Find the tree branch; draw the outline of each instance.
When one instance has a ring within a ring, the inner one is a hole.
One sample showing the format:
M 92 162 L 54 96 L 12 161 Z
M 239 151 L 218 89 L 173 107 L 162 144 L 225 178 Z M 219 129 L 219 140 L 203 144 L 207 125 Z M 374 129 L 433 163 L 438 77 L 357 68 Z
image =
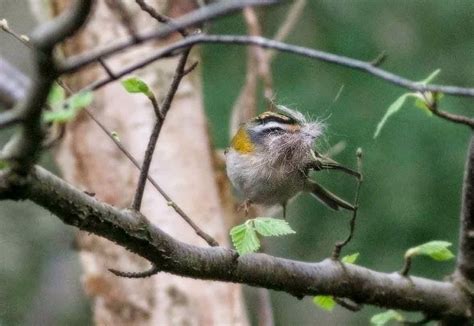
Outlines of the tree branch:
M 235 251 L 219 247 L 202 248 L 186 244 L 176 240 L 155 226 L 150 224 L 139 213 L 128 210 L 121 210 L 100 202 L 76 189 L 51 173 L 39 167 L 35 167 L 29 176 L 21 178 L 8 174 L 0 174 L 0 199 L 29 199 L 52 212 L 65 223 L 108 239 L 147 259 L 162 271 L 193 278 L 240 283 L 286 292 L 299 297 L 307 295 L 328 294 L 352 300 L 360 304 L 368 304 L 412 311 L 420 311 L 436 318 L 447 316 L 453 317 L 472 318 L 470 311 L 470 298 L 463 290 L 452 283 L 436 281 L 416 277 L 404 278 L 397 273 L 385 274 L 352 264 L 344 264 L 327 259 L 317 263 L 308 263 L 273 257 L 265 254 L 248 254 L 238 258 Z
M 474 134 L 472 134 L 468 153 L 466 163 L 462 200 L 460 238 L 459 251 L 457 263 L 457 270 L 464 279 L 474 282 Z
M 92 0 L 76 1 L 73 7 L 54 20 L 37 27 L 32 34 L 30 42 L 32 46 L 36 69 L 31 88 L 27 95 L 25 100 L 19 103 L 13 110 L 17 111 L 22 122 L 21 127 L 5 147 L 2 156 L 9 160 L 13 171 L 20 174 L 26 174 L 36 161 L 39 155 L 42 140 L 44 136 L 41 124 L 42 109 L 46 101 L 51 86 L 58 75 L 56 68 L 56 64 L 53 58 L 53 49 L 55 45 L 71 35 L 82 26 L 88 15 L 92 5 Z
M 202 7 L 173 21 L 173 24 L 168 24 L 157 30 L 146 33 L 136 35 L 136 38 L 126 40 L 120 42 L 105 49 L 101 49 L 94 51 L 90 51 L 85 54 L 70 58 L 59 69 L 61 73 L 71 73 L 87 65 L 95 62 L 100 58 L 104 58 L 124 50 L 134 45 L 138 45 L 150 40 L 157 39 L 162 39 L 173 33 L 187 28 L 219 17 L 224 16 L 248 6 L 259 6 L 275 4 L 278 0 L 240 0 L 238 1 L 226 1 L 218 2 L 214 4 Z
M 474 97 L 474 88 L 470 88 L 447 85 L 428 84 L 426 85 L 405 78 L 382 69 L 375 66 L 370 62 L 355 59 L 322 51 L 317 50 L 276 41 L 262 37 L 234 35 L 216 35 L 194 34 L 161 50 L 155 55 L 153 60 L 169 56 L 174 55 L 180 50 L 196 44 L 223 44 L 246 45 L 253 45 L 276 50 L 306 57 L 326 62 L 343 66 L 364 72 L 391 83 L 410 90 L 420 92 L 431 92 L 468 97 Z M 106 50 L 101 54 L 97 53 L 84 64 L 79 63 L 73 70 L 79 69 L 85 64 L 91 63 L 98 58 L 106 55 L 110 55 L 119 51 Z M 72 72 L 67 65 L 62 67 L 62 72 L 67 73 Z

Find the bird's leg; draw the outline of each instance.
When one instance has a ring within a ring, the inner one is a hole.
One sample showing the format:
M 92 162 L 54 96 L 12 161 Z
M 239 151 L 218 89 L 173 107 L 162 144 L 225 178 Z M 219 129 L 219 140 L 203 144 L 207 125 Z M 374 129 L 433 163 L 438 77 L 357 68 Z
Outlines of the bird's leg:
M 247 218 L 249 214 L 250 206 L 252 205 L 252 201 L 249 199 L 247 199 L 239 205 L 238 210 L 238 211 L 243 210 L 244 212 L 245 218 Z
M 328 157 L 322 155 L 318 153 L 313 151 L 313 158 L 314 160 L 312 165 L 311 168 L 317 171 L 322 170 L 338 170 L 347 174 L 354 176 L 360 180 L 361 176 L 360 172 L 356 171 L 353 170 L 344 166 Z

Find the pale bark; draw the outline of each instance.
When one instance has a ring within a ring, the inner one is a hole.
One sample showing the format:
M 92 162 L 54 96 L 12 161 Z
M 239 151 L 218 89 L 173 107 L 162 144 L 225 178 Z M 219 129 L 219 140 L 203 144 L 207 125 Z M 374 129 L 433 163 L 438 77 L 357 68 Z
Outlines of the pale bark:
M 102 238 L 80 233 L 81 259 L 84 269 L 83 281 L 86 292 L 94 299 L 94 321 L 100 325 L 238 325 L 247 323 L 244 308 L 240 285 L 186 279 L 168 274 L 161 274 L 145 279 L 125 279 L 114 276 L 106 268 L 112 268 L 125 271 L 141 271 L 149 268 L 149 263 Z M 150 173 L 194 221 L 221 244 L 227 245 L 226 229 L 221 219 L 223 215 L 214 173 L 206 121 L 203 109 L 199 71 L 183 80 L 161 133 Z M 69 125 L 65 139 L 56 154 L 56 158 L 66 180 L 88 191 L 95 192 L 98 199 L 120 207 L 129 207 L 136 185 L 137 169 L 120 153 L 118 149 L 91 120 L 84 116 Z M 154 120 L 154 112 L 147 98 L 143 96 L 127 94 L 117 82 L 96 93 L 93 112 L 108 128 L 117 132 L 121 140 L 131 153 L 141 161 Z M 100 0 L 84 31 L 66 45 L 66 55 L 76 54 L 125 36 L 125 30 Z M 147 186 L 141 210 L 153 223 L 182 241 L 196 245 L 207 246 L 194 232 L 167 204 L 153 188 Z M 160 99 L 167 88 L 177 62 L 172 58 L 141 70 L 138 75 L 149 83 Z M 121 67 L 155 51 L 160 45 L 155 43 L 140 47 L 108 62 L 112 69 Z M 127 1 L 127 7 L 137 23 L 138 30 L 157 24 L 138 9 L 133 1 Z M 102 73 L 98 67 L 78 75 L 73 81 L 75 88 L 90 82 Z M 67 1 L 57 0 L 56 4 L 60 7 Z M 155 8 L 162 10 L 156 4 L 164 1 L 155 1 Z

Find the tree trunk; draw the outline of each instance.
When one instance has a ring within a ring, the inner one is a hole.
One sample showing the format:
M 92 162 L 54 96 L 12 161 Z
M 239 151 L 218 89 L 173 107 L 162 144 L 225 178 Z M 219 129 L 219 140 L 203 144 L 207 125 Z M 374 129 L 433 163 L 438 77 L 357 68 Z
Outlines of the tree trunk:
M 247 325 L 240 285 L 186 279 L 166 274 L 159 274 L 147 279 L 126 279 L 115 276 L 106 269 L 112 268 L 124 271 L 143 271 L 150 267 L 146 261 L 99 237 L 81 233 L 78 238 L 81 259 L 84 269 L 83 282 L 85 290 L 93 298 L 94 320 L 97 325 Z M 165 122 L 155 153 L 150 173 L 173 199 L 201 227 L 222 245 L 228 245 L 223 205 L 219 196 L 206 120 L 202 104 L 202 94 L 199 68 L 183 80 Z M 65 179 L 89 192 L 93 192 L 97 198 L 119 207 L 130 207 L 137 181 L 138 171 L 88 116 L 82 115 L 67 127 L 66 135 L 56 153 L 56 158 Z M 89 110 L 111 130 L 116 131 L 122 143 L 141 162 L 155 118 L 153 110 L 146 96 L 127 94 L 118 82 L 105 87 L 96 93 L 93 107 Z M 118 19 L 102 1 L 98 1 L 85 30 L 68 42 L 63 50 L 66 56 L 87 51 L 98 46 L 103 46 L 127 35 L 126 29 L 120 24 Z M 141 210 L 147 218 L 162 229 L 184 242 L 205 246 L 205 242 L 180 218 L 155 189 L 147 185 Z M 136 74 L 146 81 L 160 100 L 168 88 L 177 60 L 168 59 L 151 65 Z M 154 42 L 128 51 L 107 61 L 112 70 L 122 68 L 135 60 L 151 54 L 164 44 Z M 81 72 L 68 80 L 68 84 L 75 90 L 105 74 L 98 65 Z M 133 1 L 124 1 L 139 30 L 156 25 Z M 181 2 L 188 4 L 188 1 L 169 1 L 168 12 L 182 12 Z M 63 0 L 53 0 L 54 12 L 62 10 L 69 1 Z M 161 13 L 166 7 L 166 1 L 149 1 Z M 198 58 L 198 54 L 193 52 L 190 63 Z

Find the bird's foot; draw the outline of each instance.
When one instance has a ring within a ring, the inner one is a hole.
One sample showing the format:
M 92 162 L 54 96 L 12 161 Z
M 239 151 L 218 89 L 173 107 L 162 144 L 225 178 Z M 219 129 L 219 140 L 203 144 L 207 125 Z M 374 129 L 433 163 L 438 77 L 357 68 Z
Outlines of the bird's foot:
M 252 201 L 248 199 L 246 199 L 243 203 L 239 205 L 238 210 L 239 211 L 243 211 L 246 218 L 248 217 L 250 209 L 251 204 L 252 206 Z

